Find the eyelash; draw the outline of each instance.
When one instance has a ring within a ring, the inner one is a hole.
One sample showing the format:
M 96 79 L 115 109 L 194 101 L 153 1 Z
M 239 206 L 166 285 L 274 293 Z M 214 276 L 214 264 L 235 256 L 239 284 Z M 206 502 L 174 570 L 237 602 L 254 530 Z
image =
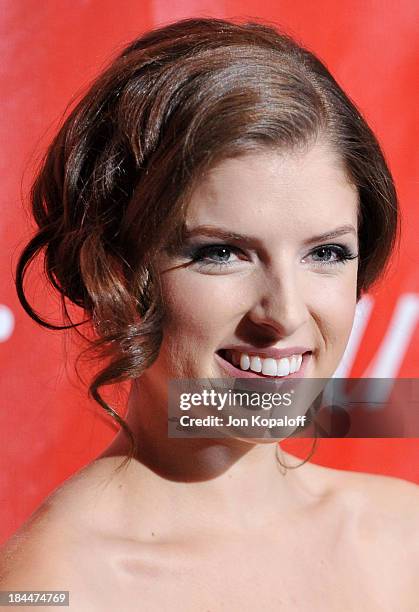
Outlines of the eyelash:
M 190 253 L 190 258 L 193 263 L 199 264 L 199 268 L 212 269 L 216 268 L 222 270 L 235 264 L 235 262 L 224 261 L 226 262 L 208 261 L 208 253 L 217 249 L 223 249 L 235 253 L 244 253 L 237 247 L 230 246 L 226 244 L 212 244 L 201 247 L 198 247 Z M 322 267 L 343 264 L 350 260 L 356 259 L 358 255 L 354 254 L 351 249 L 344 245 L 329 244 L 325 245 L 321 245 L 310 252 L 312 254 L 322 250 L 332 251 L 337 257 L 335 261 L 314 262 L 316 266 Z

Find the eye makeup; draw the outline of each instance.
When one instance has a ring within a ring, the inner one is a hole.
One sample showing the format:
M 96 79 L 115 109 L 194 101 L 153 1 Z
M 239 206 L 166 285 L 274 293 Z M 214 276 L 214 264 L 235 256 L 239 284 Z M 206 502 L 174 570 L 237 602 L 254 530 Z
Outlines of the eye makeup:
M 213 269 L 217 268 L 221 271 L 232 266 L 241 261 L 252 259 L 243 250 L 236 246 L 223 243 L 192 245 L 183 250 L 182 256 L 190 260 L 191 264 L 197 264 L 199 269 Z M 312 249 L 307 256 L 303 258 L 302 262 L 307 262 L 308 257 L 312 257 L 310 265 L 316 267 L 335 266 L 357 258 L 357 254 L 353 253 L 348 245 L 340 244 L 325 244 Z

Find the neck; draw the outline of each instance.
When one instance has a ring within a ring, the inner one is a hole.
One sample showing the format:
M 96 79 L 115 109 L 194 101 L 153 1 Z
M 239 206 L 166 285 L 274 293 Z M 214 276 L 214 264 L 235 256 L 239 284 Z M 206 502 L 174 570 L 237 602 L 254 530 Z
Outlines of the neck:
M 166 507 L 170 513 L 184 518 L 188 515 L 210 517 L 224 525 L 237 525 L 238 520 L 242 527 L 254 526 L 259 521 L 264 524 L 271 519 L 278 520 L 278 515 L 310 502 L 313 496 L 306 478 L 307 464 L 297 469 L 283 470 L 278 461 L 278 449 L 281 461 L 293 466 L 301 461 L 279 450 L 277 441 L 259 443 L 231 438 L 212 439 L 198 438 L 167 438 L 167 401 L 159 394 L 153 380 L 145 376 L 133 382 L 129 398 L 126 420 L 134 434 L 137 444 L 133 474 L 140 490 L 153 491 L 149 497 L 163 513 Z M 128 453 L 128 443 L 122 431 L 101 457 L 123 456 Z M 160 497 L 163 503 L 156 503 Z M 170 501 L 167 505 L 168 493 Z

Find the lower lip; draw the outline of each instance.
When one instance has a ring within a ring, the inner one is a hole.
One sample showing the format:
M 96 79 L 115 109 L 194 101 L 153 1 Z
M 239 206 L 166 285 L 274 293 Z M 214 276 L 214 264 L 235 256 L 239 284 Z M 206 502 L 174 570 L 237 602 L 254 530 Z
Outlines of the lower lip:
M 236 378 L 268 379 L 277 381 L 295 378 L 300 378 L 304 377 L 311 357 L 311 353 L 307 353 L 303 354 L 302 364 L 297 372 L 284 376 L 272 376 L 262 375 L 249 370 L 245 371 L 238 368 L 231 363 L 224 359 L 219 354 L 215 353 L 216 360 L 222 369 L 227 372 L 229 376 Z

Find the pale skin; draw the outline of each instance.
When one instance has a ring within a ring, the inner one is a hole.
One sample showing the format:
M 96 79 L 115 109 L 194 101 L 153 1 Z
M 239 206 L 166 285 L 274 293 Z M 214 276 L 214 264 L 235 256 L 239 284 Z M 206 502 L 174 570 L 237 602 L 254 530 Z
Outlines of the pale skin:
M 416 579 L 419 568 L 418 486 L 398 479 L 334 470 L 309 463 L 281 474 L 275 457 L 276 441 L 261 443 L 251 440 L 176 440 L 167 438 L 167 398 L 165 382 L 173 378 L 225 377 L 214 352 L 231 342 L 281 347 L 305 345 L 313 348 L 306 377 L 330 378 L 340 361 L 351 330 L 356 305 L 358 198 L 336 155 L 324 141 L 307 149 L 290 155 L 267 150 L 220 162 L 200 183 L 191 200 L 186 225 L 191 231 L 204 225 L 246 236 L 245 244 L 197 234 L 180 254 L 161 253 L 159 261 L 166 312 L 164 338 L 158 359 L 131 388 L 127 420 L 138 441 L 138 455 L 123 472 L 113 471 L 128 451 L 126 439 L 120 434 L 100 457 L 57 490 L 3 550 L 1 589 L 70 589 L 71 609 L 80 611 L 120 610 L 203 612 L 273 610 L 308 611 L 417 611 L 419 598 Z M 192 248 L 229 246 L 228 255 L 206 249 L 204 260 L 185 266 Z M 336 244 L 354 256 L 344 262 L 338 260 L 339 249 L 320 250 Z M 300 460 L 282 453 L 283 462 L 295 466 Z M 331 239 L 312 239 L 337 230 L 341 233 Z

